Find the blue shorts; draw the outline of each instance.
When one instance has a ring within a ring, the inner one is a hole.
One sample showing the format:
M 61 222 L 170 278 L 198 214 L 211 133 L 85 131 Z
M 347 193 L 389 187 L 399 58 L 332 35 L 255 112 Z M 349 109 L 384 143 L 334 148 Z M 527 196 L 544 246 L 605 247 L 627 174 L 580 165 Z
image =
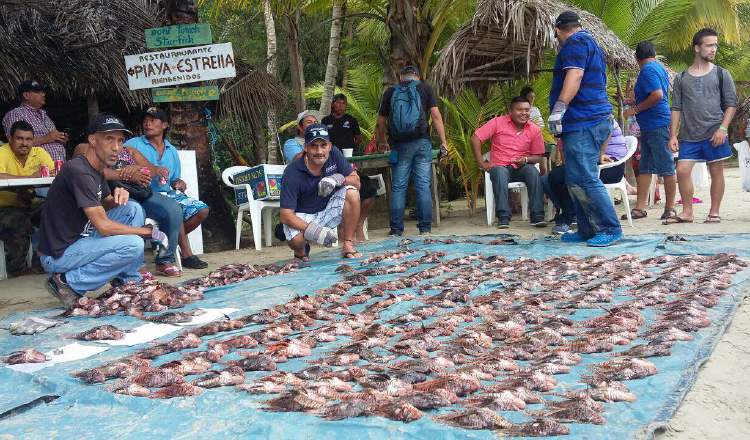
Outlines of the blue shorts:
M 681 141 L 678 160 L 683 161 L 705 162 L 710 163 L 724 160 L 730 158 L 732 154 L 728 140 L 723 144 L 716 147 L 712 145 L 711 139 L 705 139 L 707 140 L 693 142 L 689 141 Z
M 642 130 L 640 139 L 641 145 L 641 158 L 638 167 L 639 174 L 655 174 L 661 176 L 670 176 L 675 175 L 675 166 L 672 152 L 669 147 L 669 127 L 666 126 L 647 131 Z
M 201 201 L 190 197 L 183 193 L 172 190 L 165 195 L 176 201 L 181 206 L 183 214 L 183 220 L 186 221 L 195 215 L 200 211 L 208 208 L 208 205 Z

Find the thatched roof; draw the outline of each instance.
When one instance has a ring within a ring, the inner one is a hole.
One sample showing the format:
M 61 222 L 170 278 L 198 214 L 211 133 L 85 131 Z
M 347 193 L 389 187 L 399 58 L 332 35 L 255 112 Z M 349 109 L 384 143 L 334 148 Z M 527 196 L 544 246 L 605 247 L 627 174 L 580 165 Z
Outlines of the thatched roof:
M 0 62 L 4 73 L 0 78 L 0 100 L 15 101 L 18 83 L 28 79 L 35 79 L 50 86 L 54 94 L 67 99 L 91 96 L 118 98 L 128 107 L 137 108 L 147 105 L 151 102 L 150 90 L 130 91 L 125 71 L 124 56 L 146 52 L 144 29 L 158 27 L 163 23 L 159 0 L 0 0 Z M 226 99 L 222 98 L 221 109 L 233 110 L 243 120 L 250 121 L 270 107 L 276 107 L 283 103 L 286 93 L 277 80 L 263 72 L 238 62 L 238 78 L 218 82 L 223 92 L 228 92 Z M 247 74 L 251 80 L 242 80 Z
M 554 23 L 557 16 L 565 10 L 574 10 L 580 15 L 583 27 L 590 31 L 604 52 L 609 66 L 618 69 L 637 69 L 633 53 L 599 18 L 578 8 L 556 0 L 478 0 L 475 16 L 470 23 L 460 29 L 441 51 L 439 59 L 433 71 L 433 81 L 442 89 L 449 92 L 455 92 L 465 87 L 474 87 L 483 84 L 530 76 L 542 64 L 544 51 L 558 47 L 554 34 Z

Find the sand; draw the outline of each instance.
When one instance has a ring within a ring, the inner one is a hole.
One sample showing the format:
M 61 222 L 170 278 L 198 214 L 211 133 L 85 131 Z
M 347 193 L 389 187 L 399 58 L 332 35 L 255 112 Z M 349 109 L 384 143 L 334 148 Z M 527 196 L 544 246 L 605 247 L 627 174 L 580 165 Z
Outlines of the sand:
M 708 361 L 702 366 L 696 382 L 664 432 L 657 434 L 656 439 L 697 440 L 721 440 L 750 439 L 750 374 L 750 309 L 745 300 Z M 648 210 L 648 217 L 634 222 L 634 228 L 624 225 L 624 230 L 627 235 L 654 233 L 677 234 L 726 234 L 750 232 L 750 194 L 741 190 L 739 169 L 726 169 L 726 188 L 720 224 L 703 224 L 709 209 L 708 189 L 699 189 L 695 194 L 706 202 L 694 206 L 696 223 L 664 226 L 658 218 L 663 210 L 663 204 Z M 0 317 L 16 312 L 57 307 L 58 303 L 44 289 L 45 275 L 35 275 L 0 281 Z M 497 228 L 487 226 L 483 201 L 479 202 L 480 209 L 472 216 L 468 213 L 464 200 L 443 204 L 441 211 L 444 217 L 441 226 L 432 228 L 435 235 L 463 235 L 497 233 Z M 223 264 L 240 262 L 255 264 L 271 263 L 290 258 L 290 252 L 285 246 L 277 245 L 257 251 L 248 244 L 241 250 L 207 254 L 201 257 L 209 263 L 209 270 L 186 270 L 183 277 L 165 281 L 179 282 L 202 275 Z M 550 228 L 540 229 L 533 228 L 516 217 L 511 223 L 511 228 L 500 232 L 517 234 L 525 238 L 542 237 L 548 234 Z M 384 214 L 370 218 L 370 241 L 377 241 L 386 238 L 388 220 Z M 406 235 L 417 233 L 415 222 L 408 222 Z M 6 330 L 0 330 L 0 337 L 8 337 Z M 322 249 L 313 249 L 312 258 Z M 623 209 L 621 204 L 617 210 L 622 213 Z

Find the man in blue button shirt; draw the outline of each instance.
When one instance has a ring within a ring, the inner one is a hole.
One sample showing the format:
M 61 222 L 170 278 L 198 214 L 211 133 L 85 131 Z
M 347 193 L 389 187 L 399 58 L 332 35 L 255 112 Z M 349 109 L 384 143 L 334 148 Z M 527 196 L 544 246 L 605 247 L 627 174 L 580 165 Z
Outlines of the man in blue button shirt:
M 590 246 L 608 246 L 622 238 L 622 229 L 606 189 L 599 178 L 598 166 L 602 150 L 606 147 L 612 128 L 612 107 L 608 100 L 606 89 L 606 66 L 603 53 L 589 32 L 582 28 L 578 14 L 572 11 L 565 11 L 558 16 L 555 25 L 555 33 L 560 45 L 554 69 L 550 100 L 551 115 L 548 120 L 549 128 L 554 135 L 562 138 L 566 169 L 566 179 L 572 198 L 578 223 L 578 231 L 562 234 L 561 240 L 568 243 L 585 242 Z
M 142 126 L 144 135 L 129 139 L 124 145 L 138 150 L 151 165 L 157 167 L 157 175 L 152 177 L 151 186 L 154 193 L 161 193 L 173 199 L 181 205 L 183 213 L 184 231 L 180 231 L 179 240 L 179 245 L 182 250 L 189 250 L 190 246 L 187 235 L 195 229 L 208 217 L 209 207 L 202 201 L 189 197 L 184 193 L 187 187 L 185 182 L 181 178 L 181 165 L 177 149 L 166 139 L 166 132 L 169 126 L 166 113 L 156 107 L 150 107 L 145 113 Z M 209 265 L 193 254 L 182 259 L 182 266 L 193 269 L 204 269 Z
M 353 237 L 359 216 L 360 207 L 359 192 L 360 183 L 358 175 L 340 151 L 332 147 L 327 126 L 320 124 L 312 124 L 305 129 L 304 154 L 286 167 L 282 179 L 280 201 L 280 218 L 288 244 L 294 252 L 295 257 L 303 261 L 308 261 L 309 247 L 308 241 L 331 247 L 341 236 L 342 246 L 342 254 L 344 258 L 358 258 L 362 255 L 353 247 Z
M 633 219 L 645 218 L 647 214 L 646 209 L 647 197 L 653 174 L 663 177 L 666 195 L 665 208 L 661 218 L 662 220 L 675 215 L 675 198 L 677 185 L 673 155 L 669 147 L 670 108 L 669 103 L 669 79 L 667 71 L 656 59 L 656 53 L 653 44 L 648 41 L 642 41 L 636 46 L 635 55 L 641 69 L 634 88 L 635 105 L 625 110 L 624 117 L 635 116 L 641 131 L 640 143 L 641 157 L 638 168 L 639 174 L 637 178 L 638 194 L 636 207 L 630 211 Z

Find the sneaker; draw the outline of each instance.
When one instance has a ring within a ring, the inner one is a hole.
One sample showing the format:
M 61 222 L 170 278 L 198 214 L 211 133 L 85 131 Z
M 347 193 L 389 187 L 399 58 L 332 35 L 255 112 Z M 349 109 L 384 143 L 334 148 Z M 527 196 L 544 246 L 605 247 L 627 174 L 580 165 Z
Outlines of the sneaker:
M 50 294 L 59 300 L 63 305 L 66 310 L 72 310 L 78 303 L 80 296 L 71 289 L 67 283 L 62 280 L 62 274 L 56 273 L 48 279 L 46 287 Z
M 581 243 L 586 241 L 586 239 L 579 235 L 578 232 L 568 232 L 561 235 L 561 242 L 568 243 Z
M 542 218 L 541 219 L 533 220 L 530 222 L 531 226 L 539 228 L 542 228 L 547 226 L 547 222 Z
M 500 229 L 508 229 L 510 220 L 508 219 L 499 219 L 497 224 L 497 228 Z
M 551 231 L 552 233 L 558 235 L 562 235 L 570 231 L 570 226 L 566 224 L 558 224 L 554 226 L 553 227 Z
M 390 229 L 388 236 L 398 236 L 398 237 L 402 236 L 402 231 L 398 231 L 394 229 Z
M 192 256 L 182 259 L 182 267 L 190 269 L 204 269 L 208 267 L 208 263 L 200 259 L 194 255 L 190 255 Z
M 606 247 L 611 245 L 620 240 L 623 236 L 622 232 L 619 232 L 615 234 L 607 233 L 597 233 L 591 238 L 587 240 L 587 245 L 593 247 Z

